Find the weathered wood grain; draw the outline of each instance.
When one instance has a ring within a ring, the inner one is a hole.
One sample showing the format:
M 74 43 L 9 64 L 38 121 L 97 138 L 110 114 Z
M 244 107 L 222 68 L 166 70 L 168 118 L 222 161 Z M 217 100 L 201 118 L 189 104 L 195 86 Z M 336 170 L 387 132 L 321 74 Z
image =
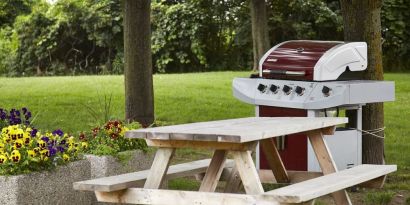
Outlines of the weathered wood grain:
M 147 179 L 144 185 L 144 188 L 160 188 L 161 185 L 166 174 L 171 160 L 175 151 L 175 148 L 159 148 L 156 152 L 156 154 L 152 165 L 149 173 L 148 174 Z
M 90 191 L 98 191 L 107 192 L 116 191 L 132 187 L 142 187 L 147 177 L 150 170 L 141 171 L 114 176 L 106 177 L 73 183 L 73 187 L 75 190 Z M 206 170 L 210 163 L 211 159 L 200 160 L 191 162 L 174 165 L 170 166 L 167 173 L 165 178 L 166 180 L 189 176 L 192 176 L 199 173 L 205 173 Z M 234 164 L 233 160 L 226 160 L 224 168 L 233 168 Z
M 276 147 L 276 146 L 272 140 L 273 139 L 264 139 L 260 141 L 260 146 L 261 146 L 266 158 L 267 162 L 273 173 L 277 182 L 281 183 L 285 183 L 289 182 L 289 178 L 287 172 Z
M 169 139 L 174 140 L 214 141 L 223 142 L 229 142 L 240 143 L 253 141 L 285 135 L 303 132 L 311 130 L 330 127 L 347 122 L 347 118 L 329 118 L 331 117 L 321 118 L 291 117 L 252 117 L 248 118 L 244 118 L 225 120 L 187 124 L 171 126 L 133 130 L 127 132 L 125 137 L 132 138 L 158 139 L 165 140 Z
M 225 142 L 205 141 L 199 141 L 177 140 L 165 140 L 147 139 L 146 141 L 148 146 L 158 147 L 173 148 L 187 148 L 206 149 L 210 149 L 215 150 L 213 149 L 222 150 L 232 150 L 237 151 L 254 150 L 256 146 L 256 142 L 236 143 Z
M 277 189 L 267 192 L 262 195 L 272 197 L 272 200 L 277 200 L 282 203 L 299 203 L 308 201 L 327 194 L 341 190 L 388 174 L 397 170 L 397 165 L 360 165 L 355 167 L 338 172 L 333 173 L 309 180 Z
M 263 188 L 252 158 L 251 153 L 250 151 L 233 151 L 232 153 L 235 163 L 235 165 L 238 171 L 246 192 L 248 194 L 259 194 L 264 192 Z
M 334 173 L 338 171 L 336 165 L 326 144 L 323 134 L 321 130 L 314 130 L 307 133 L 309 139 L 311 143 L 313 149 L 317 158 L 322 171 L 324 175 Z M 343 205 L 352 204 L 350 199 L 345 190 L 341 190 L 331 194 L 335 201 L 337 205 Z
M 150 189 L 130 188 L 130 189 L 114 192 L 95 192 L 98 201 L 103 202 L 146 205 L 257 205 L 279 205 L 279 203 L 273 200 L 266 200 L 252 195 L 220 193 L 187 191 L 167 190 Z
M 206 192 L 214 192 L 216 188 L 222 173 L 224 166 L 227 154 L 227 150 L 215 150 L 211 161 L 200 186 L 199 191 Z

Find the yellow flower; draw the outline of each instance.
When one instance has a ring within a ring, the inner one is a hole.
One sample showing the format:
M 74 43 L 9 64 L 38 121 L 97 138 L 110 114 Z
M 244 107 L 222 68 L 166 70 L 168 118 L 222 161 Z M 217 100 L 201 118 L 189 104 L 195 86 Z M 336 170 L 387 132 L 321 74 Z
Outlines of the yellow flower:
M 4 142 L 9 143 L 11 140 L 10 136 L 8 135 L 10 134 L 1 135 L 4 137 L 2 137 Z
M 24 143 L 22 139 L 18 139 L 14 142 L 13 147 L 13 149 L 21 149 L 19 148 L 23 147 Z
M 0 164 L 2 164 L 6 162 L 7 162 L 7 156 L 3 155 L 0 155 Z
M 19 162 L 21 159 L 21 155 L 19 151 L 18 150 L 14 150 L 11 152 L 10 159 L 11 161 L 17 163 L 15 162 Z
M 69 155 L 65 154 L 63 154 L 63 158 L 65 162 L 66 160 L 66 162 L 70 160 L 70 159 Z
M 5 145 L 4 143 L 0 142 L 0 149 L 4 149 Z
M 43 150 L 41 150 L 40 153 L 40 159 L 46 161 L 48 160 L 49 154 L 49 150 L 47 149 Z
M 130 129 L 124 126 L 121 130 L 121 131 L 120 135 L 123 136 L 124 136 L 126 131 L 130 131 L 128 130 Z
M 46 142 L 43 140 L 38 140 L 37 142 L 37 146 L 40 148 L 44 149 L 46 146 Z
M 25 144 L 28 145 L 30 143 L 30 139 L 31 139 L 30 133 L 26 132 L 25 131 L 23 138 Z
M 36 156 L 36 152 L 33 150 L 28 150 L 27 153 L 30 157 L 35 157 Z
M 34 148 L 33 151 L 37 154 L 41 153 L 40 152 L 40 148 L 38 147 Z
M 4 135 L 8 134 L 9 130 L 9 128 L 7 127 L 3 127 L 5 128 L 2 128 L 1 134 Z
M 71 143 L 72 143 L 76 142 L 75 141 L 74 137 L 72 136 L 68 138 L 69 145 Z
M 88 147 L 88 143 L 86 142 L 82 142 L 81 145 L 83 149 L 87 149 Z

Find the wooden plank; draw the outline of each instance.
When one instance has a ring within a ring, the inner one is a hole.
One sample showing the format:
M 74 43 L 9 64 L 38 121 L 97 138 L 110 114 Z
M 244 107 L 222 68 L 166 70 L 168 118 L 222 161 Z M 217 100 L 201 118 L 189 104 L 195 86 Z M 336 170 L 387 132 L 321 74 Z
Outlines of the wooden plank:
M 182 191 L 172 190 L 147 189 L 135 188 L 130 188 L 125 190 L 113 192 L 95 192 L 98 201 L 105 202 L 127 204 L 156 205 L 256 205 L 279 205 L 279 203 L 272 199 L 267 200 L 262 197 L 252 195 L 240 194 L 217 193 L 207 192 Z
M 282 203 L 300 203 L 308 201 L 324 195 L 356 185 L 379 177 L 388 174 L 397 170 L 397 165 L 360 165 L 355 167 L 338 172 L 329 174 L 324 176 L 302 182 L 277 189 L 265 193 L 262 195 L 269 197 L 273 197 L 270 199 L 277 200 Z
M 296 183 L 319 177 L 324 175 L 320 172 L 316 172 L 298 171 L 287 171 L 290 183 Z M 262 183 L 280 183 L 278 182 L 277 182 L 271 170 L 264 169 L 260 169 L 259 171 L 258 169 L 259 176 Z
M 260 141 L 260 144 L 265 155 L 266 159 L 267 162 L 273 173 L 275 177 L 277 182 L 282 183 L 287 183 L 289 182 L 289 178 L 285 168 L 278 151 L 275 144 L 270 137 L 269 139 L 264 139 Z
M 126 136 L 130 138 L 144 138 L 145 135 L 147 139 L 172 139 L 172 136 L 179 140 L 214 141 L 216 140 L 222 142 L 248 142 L 268 138 L 297 133 L 304 132 L 315 129 L 325 128 L 345 123 L 347 122 L 347 118 L 331 118 L 329 117 L 323 118 L 289 117 L 256 117 L 252 118 L 243 118 L 228 120 L 206 122 L 180 125 L 127 131 Z
M 248 194 L 259 194 L 264 192 L 262 185 L 260 180 L 255 166 L 250 151 L 233 151 L 234 152 L 232 152 L 235 163 L 236 168 L 237 167 L 238 171 L 246 192 Z
M 144 185 L 144 188 L 150 188 L 155 189 L 160 188 L 160 187 L 167 172 L 170 162 L 175 151 L 175 148 L 159 148 L 156 153 L 155 157 L 146 181 Z
M 240 151 L 249 150 L 254 150 L 256 146 L 256 142 L 238 143 L 221 142 L 199 141 L 177 140 L 151 140 L 147 139 L 146 141 L 148 146 L 158 147 L 171 148 L 194 148 L 207 149 L 228 150 Z
M 327 146 L 322 133 L 321 130 L 315 130 L 307 133 L 309 139 L 311 143 L 313 149 L 317 158 L 322 171 L 324 175 L 330 174 L 338 171 L 335 163 Z M 350 199 L 345 190 L 342 190 L 332 193 L 332 197 L 333 197 L 337 205 L 342 205 L 351 204 L 351 203 Z
M 142 187 L 147 177 L 150 170 L 141 171 L 114 176 L 106 177 L 73 183 L 73 187 L 75 190 L 92 191 L 99 191 L 108 192 L 115 191 L 132 187 Z M 167 174 L 165 178 L 166 180 L 189 176 L 192 176 L 196 174 L 205 173 L 206 170 L 210 163 L 211 159 L 200 160 L 191 162 L 174 165 L 170 166 L 168 170 Z M 225 165 L 225 169 L 231 168 L 235 165 L 233 160 L 226 160 Z
M 229 176 L 228 177 L 226 181 L 226 185 L 224 191 L 224 193 L 238 193 L 242 186 L 242 182 L 240 176 L 240 175 L 235 165 L 234 167 L 231 171 Z
M 223 170 L 227 154 L 227 150 L 215 150 L 210 164 L 207 170 L 206 171 L 204 178 L 199 189 L 199 191 L 206 192 L 214 192 L 216 188 L 221 175 Z

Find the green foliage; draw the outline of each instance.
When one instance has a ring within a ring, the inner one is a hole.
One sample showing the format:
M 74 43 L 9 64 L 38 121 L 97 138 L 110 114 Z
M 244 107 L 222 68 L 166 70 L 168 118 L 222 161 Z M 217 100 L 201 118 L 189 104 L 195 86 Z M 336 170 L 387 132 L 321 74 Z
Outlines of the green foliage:
M 286 40 L 297 39 L 329 40 L 343 40 L 342 25 L 342 18 L 339 10 L 331 7 L 322 0 L 291 0 L 289 1 L 271 1 L 269 7 L 272 12 L 269 23 L 271 30 L 271 36 L 274 36 L 276 42 L 281 42 Z
M 0 28 L 6 26 L 10 26 L 13 24 L 16 17 L 22 14 L 25 14 L 30 12 L 30 7 L 33 2 L 32 1 L 34 0 L 4 0 L 0 1 Z
M 366 204 L 373 205 L 385 205 L 389 204 L 389 203 L 392 199 L 395 194 L 394 192 L 389 191 L 387 192 L 373 192 L 366 194 L 365 201 Z
M 180 72 L 221 70 L 227 67 L 231 69 L 239 69 L 247 66 L 251 57 L 250 52 L 236 52 L 239 50 L 247 50 L 251 47 L 249 43 L 239 44 L 235 39 L 239 37 L 237 29 L 241 29 L 239 19 L 243 17 L 240 11 L 246 4 L 232 0 L 224 1 L 194 0 L 183 1 L 171 3 L 168 1 L 153 2 L 152 7 L 152 48 L 155 67 L 156 71 L 161 72 Z M 250 36 L 245 36 L 248 40 Z
M 410 9 L 410 0 L 383 0 L 382 18 L 384 45 L 383 43 L 384 61 L 386 66 L 384 66 L 386 70 L 395 71 L 408 70 L 410 65 L 410 60 L 408 57 L 410 54 L 410 44 L 408 40 L 410 37 L 410 13 L 408 12 Z
M 140 150 L 147 151 L 148 148 L 144 140 L 138 139 L 133 139 L 125 138 L 124 133 L 130 129 L 126 126 L 123 126 L 122 121 L 109 121 L 103 126 L 94 128 L 91 133 L 81 133 L 79 136 L 80 140 L 88 143 L 87 153 L 101 156 L 104 155 L 109 155 L 114 156 L 121 152 L 129 150 L 133 150 L 137 149 Z M 138 129 L 140 126 L 136 127 L 133 125 L 134 129 Z
M 15 75 L 15 71 L 13 68 L 16 61 L 16 54 L 18 46 L 18 41 L 17 36 L 13 31 L 11 27 L 5 27 L 0 29 L 0 74 L 4 74 Z
M 46 75 L 111 74 L 122 74 L 124 69 L 123 36 L 121 0 L 60 0 L 51 5 L 44 0 L 5 0 L 0 2 L 0 74 L 9 76 Z M 250 69 L 252 65 L 252 46 L 249 1 L 226 0 L 222 1 L 200 0 L 157 0 L 152 2 L 152 47 L 154 72 L 187 72 Z M 268 11 L 269 38 L 272 45 L 291 39 L 343 40 L 342 18 L 338 0 L 290 0 L 288 1 L 267 1 Z M 410 38 L 410 26 L 409 0 L 383 0 L 382 16 L 384 60 L 386 70 L 408 70 L 410 63 L 410 43 L 406 40 Z

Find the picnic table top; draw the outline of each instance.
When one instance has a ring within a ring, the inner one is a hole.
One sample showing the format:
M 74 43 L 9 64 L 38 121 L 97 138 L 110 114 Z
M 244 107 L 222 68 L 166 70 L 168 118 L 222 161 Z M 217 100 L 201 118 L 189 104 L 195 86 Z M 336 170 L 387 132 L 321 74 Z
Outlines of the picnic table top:
M 250 117 L 244 118 L 194 123 L 177 125 L 133 130 L 126 132 L 126 137 L 131 138 L 139 138 L 157 140 L 178 140 L 222 142 L 241 143 L 261 140 L 263 139 L 298 133 L 343 124 L 348 122 L 348 118 L 338 117 L 317 117 L 313 118 L 307 117 Z

